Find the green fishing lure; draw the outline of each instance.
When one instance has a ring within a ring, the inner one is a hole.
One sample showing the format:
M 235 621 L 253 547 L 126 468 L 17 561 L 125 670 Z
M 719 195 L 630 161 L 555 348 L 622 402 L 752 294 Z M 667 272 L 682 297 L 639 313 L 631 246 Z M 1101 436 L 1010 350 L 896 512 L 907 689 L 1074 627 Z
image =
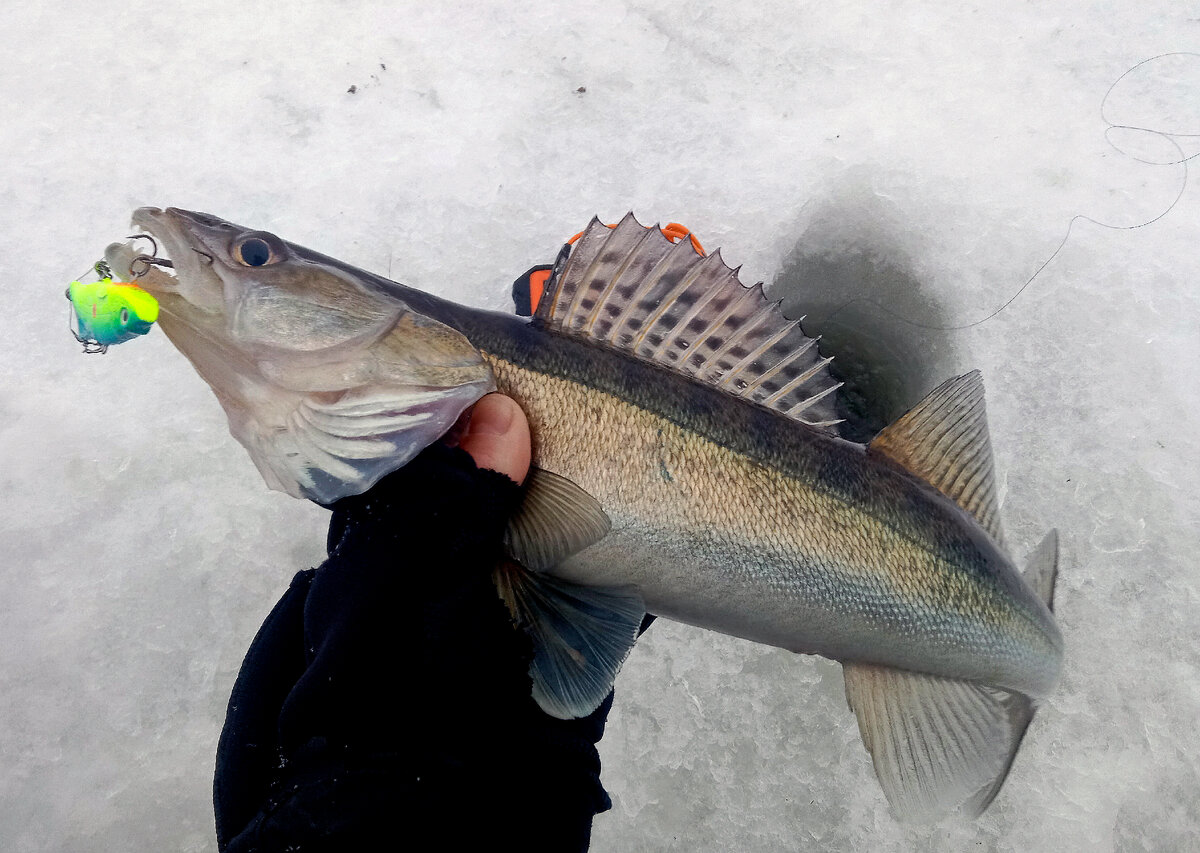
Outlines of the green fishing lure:
M 73 308 L 72 334 L 83 345 L 85 353 L 104 353 L 108 347 L 148 334 L 158 316 L 159 306 L 155 298 L 137 285 L 113 280 L 107 266 L 102 263 L 96 266 L 97 272 L 103 277 L 98 281 L 86 283 L 74 280 L 67 288 L 66 295 Z

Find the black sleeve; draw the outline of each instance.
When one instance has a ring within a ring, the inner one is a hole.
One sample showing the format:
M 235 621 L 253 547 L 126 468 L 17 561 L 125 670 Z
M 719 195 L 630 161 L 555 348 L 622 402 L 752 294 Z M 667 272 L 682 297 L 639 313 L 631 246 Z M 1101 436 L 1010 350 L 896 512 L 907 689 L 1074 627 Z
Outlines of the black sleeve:
M 329 558 L 319 569 L 299 573 L 254 639 L 234 687 L 218 751 L 214 791 L 220 851 L 391 849 L 482 849 L 509 844 L 520 850 L 586 850 L 593 816 L 611 805 L 599 781 L 598 741 L 613 697 L 587 718 L 563 722 L 543 714 L 530 697 L 528 639 L 515 628 L 491 581 L 506 517 L 519 499 L 519 487 L 498 473 L 479 470 L 466 452 L 436 445 L 362 495 L 332 505 Z

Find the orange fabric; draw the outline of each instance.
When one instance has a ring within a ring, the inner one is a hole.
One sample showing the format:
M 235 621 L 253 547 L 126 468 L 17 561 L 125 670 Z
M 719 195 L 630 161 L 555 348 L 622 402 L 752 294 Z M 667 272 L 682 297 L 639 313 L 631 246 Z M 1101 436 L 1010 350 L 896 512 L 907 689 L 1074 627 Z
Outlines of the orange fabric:
M 706 252 L 698 240 L 687 227 L 679 223 L 669 223 L 660 229 L 663 234 L 670 242 L 675 243 L 684 237 L 688 237 L 695 251 L 701 256 L 705 256 Z M 568 244 L 573 244 L 583 235 L 582 230 L 567 240 Z M 611 229 L 615 229 L 617 225 L 605 225 Z
M 535 313 L 539 304 L 545 288 L 545 285 L 551 274 L 552 270 L 539 270 L 531 274 L 529 278 L 529 283 L 530 305 L 531 313 Z

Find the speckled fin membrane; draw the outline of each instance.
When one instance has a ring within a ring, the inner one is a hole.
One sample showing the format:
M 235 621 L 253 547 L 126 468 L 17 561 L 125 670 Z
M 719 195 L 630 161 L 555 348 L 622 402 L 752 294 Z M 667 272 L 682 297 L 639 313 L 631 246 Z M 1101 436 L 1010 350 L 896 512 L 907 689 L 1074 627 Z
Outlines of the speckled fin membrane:
M 767 300 L 760 283 L 748 288 L 739 281 L 738 271 L 727 266 L 718 252 L 700 256 L 686 239 L 673 244 L 656 228 L 646 228 L 629 214 L 612 230 L 594 218 L 554 277 L 553 291 L 541 298 L 536 317 L 555 329 L 603 344 L 666 367 L 772 409 L 813 427 L 830 428 L 836 423 L 834 392 L 841 384 L 834 381 L 814 339 L 804 334 L 798 321 L 784 318 L 777 302 Z
M 984 402 L 984 389 L 979 371 L 973 371 L 947 381 L 933 391 L 918 405 L 880 433 L 869 445 L 871 450 L 885 455 L 928 482 L 972 515 L 999 545 L 1003 540 L 994 481 L 994 468 Z
M 928 821 L 960 809 L 972 818 L 983 812 L 999 791 L 1034 712 L 1030 701 L 1022 696 L 952 679 L 864 664 L 845 664 L 844 671 L 847 700 L 857 717 L 862 739 L 872 758 L 878 779 L 893 810 L 902 820 Z

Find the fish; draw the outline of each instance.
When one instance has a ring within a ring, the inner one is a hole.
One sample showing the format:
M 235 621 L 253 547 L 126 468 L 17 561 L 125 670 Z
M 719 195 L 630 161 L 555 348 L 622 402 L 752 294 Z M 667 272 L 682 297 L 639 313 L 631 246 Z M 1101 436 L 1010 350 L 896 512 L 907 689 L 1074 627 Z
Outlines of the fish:
M 835 379 L 817 341 L 721 257 L 639 223 L 631 213 L 612 228 L 596 220 L 558 257 L 531 318 L 470 308 L 400 284 L 260 231 L 180 208 L 139 208 L 132 222 L 162 242 L 174 263 L 174 274 L 151 268 L 138 282 L 160 301 L 159 326 L 215 392 L 237 437 L 271 488 L 326 504 L 363 491 L 444 434 L 479 397 L 497 390 L 513 397 L 527 413 L 533 438 L 533 465 L 505 537 L 506 558 L 493 572 L 498 593 L 532 641 L 531 693 L 543 710 L 560 719 L 584 716 L 604 701 L 647 613 L 842 664 L 847 699 L 891 810 L 903 820 L 936 820 L 952 812 L 978 816 L 999 792 L 1038 704 L 1051 694 L 1062 672 L 1063 640 L 1052 610 L 1058 555 L 1057 532 L 1050 531 L 1020 572 L 1004 545 L 982 383 L 978 371 L 950 378 L 865 445 L 839 437 Z M 105 253 L 112 269 L 128 271 L 136 250 L 116 243 Z

